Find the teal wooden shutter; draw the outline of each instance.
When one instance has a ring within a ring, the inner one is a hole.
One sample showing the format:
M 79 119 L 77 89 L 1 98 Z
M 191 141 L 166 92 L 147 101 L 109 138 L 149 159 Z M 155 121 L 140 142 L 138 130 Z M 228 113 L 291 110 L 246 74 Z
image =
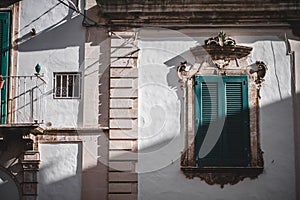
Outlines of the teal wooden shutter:
M 9 70 L 9 53 L 10 33 L 10 13 L 8 12 L 0 12 L 0 46 L 1 54 L 0 58 L 1 68 L 1 75 L 4 76 L 8 76 Z M 1 124 L 6 123 L 7 111 L 7 107 L 8 87 L 8 79 L 5 79 L 5 83 L 3 88 L 1 91 Z
M 196 161 L 199 166 L 246 166 L 249 162 L 250 157 L 249 122 L 248 87 L 247 76 L 228 76 L 224 77 L 218 76 L 195 76 L 196 116 L 196 124 L 195 151 Z M 221 135 L 211 151 L 203 158 L 198 158 L 199 151 L 203 143 L 210 125 L 214 126 L 214 123 L 221 123 L 224 122 L 224 126 Z
M 225 109 L 226 118 L 222 135 L 223 135 L 223 157 L 225 165 L 231 165 L 246 166 L 250 161 L 250 139 L 249 116 L 248 93 L 248 81 L 247 76 L 230 76 L 228 77 L 224 77 L 225 95 Z
M 212 76 L 200 77 L 196 77 L 195 83 L 195 88 L 196 92 L 195 93 L 197 98 L 195 102 L 197 102 L 196 113 L 198 125 L 196 125 L 197 134 L 195 140 L 195 146 L 196 156 L 198 153 L 208 132 L 209 127 L 211 131 L 211 129 L 223 114 L 222 107 L 223 107 L 223 103 L 219 97 L 223 92 L 221 87 L 220 89 L 220 81 L 222 80 Z M 202 166 L 211 165 L 218 165 L 219 159 L 222 155 L 222 141 L 223 140 L 219 139 L 210 153 L 203 158 L 196 157 L 198 164 Z

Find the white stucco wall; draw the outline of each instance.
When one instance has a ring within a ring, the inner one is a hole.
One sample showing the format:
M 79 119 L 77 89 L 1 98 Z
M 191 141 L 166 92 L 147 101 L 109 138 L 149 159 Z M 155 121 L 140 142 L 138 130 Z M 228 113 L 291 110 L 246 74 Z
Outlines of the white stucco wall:
M 53 199 L 58 200 L 73 199 L 71 200 L 81 199 L 81 176 L 82 150 L 81 143 L 44 143 L 39 145 L 41 160 L 39 175 L 38 182 L 39 180 L 38 191 L 38 200 L 46 200 Z
M 143 40 L 142 38 L 137 42 L 140 48 L 139 61 L 139 86 L 138 90 L 139 102 L 139 159 L 137 167 L 139 172 L 147 172 L 163 168 L 176 161 L 180 156 L 180 152 L 183 148 L 184 143 L 183 136 L 183 125 L 181 121 L 182 93 L 177 77 L 176 67 L 169 67 L 164 64 L 167 61 L 188 50 L 191 46 L 195 46 L 196 42 L 188 37 L 186 41 L 176 40 L 169 40 L 157 41 L 145 36 Z M 184 36 L 177 34 L 179 38 Z M 146 34 L 143 30 L 142 34 Z
M 38 186 L 39 190 L 39 199 L 56 199 L 107 198 L 107 157 L 108 145 L 107 138 L 98 126 L 108 127 L 108 114 L 109 52 L 110 54 L 108 35 L 105 29 L 97 27 L 91 27 L 87 28 L 82 25 L 83 17 L 56 0 L 21 0 L 20 5 L 20 17 L 18 37 L 18 47 L 17 51 L 18 57 L 16 75 L 30 76 L 34 74 L 36 64 L 40 63 L 42 78 L 47 82 L 42 99 L 43 105 L 36 107 L 35 101 L 34 119 L 43 120 L 42 128 L 58 130 L 59 136 L 41 138 L 38 144 L 41 156 L 41 161 Z M 81 99 L 53 99 L 53 76 L 53 72 L 82 72 Z M 17 111 L 17 123 L 28 122 L 29 111 L 29 104 Z M 63 131 L 78 127 L 78 138 L 72 136 L 68 133 Z M 78 1 L 82 12 L 85 1 Z M 56 140 L 62 142 L 44 144 L 45 140 L 52 142 Z M 36 35 L 30 34 L 33 27 L 36 31 Z M 24 104 L 23 96 L 19 102 Z M 95 6 L 96 0 L 93 5 L 89 2 L 89 6 Z M 90 7 L 85 7 L 89 12 Z M 78 144 L 79 139 L 82 143 Z M 68 4 L 67 0 L 63 1 Z M 97 160 L 100 155 L 101 159 Z
M 154 199 L 162 200 L 173 199 L 180 200 L 184 199 L 227 200 L 237 199 L 266 200 L 272 199 L 276 200 L 287 199 L 295 200 L 295 182 L 293 128 L 290 71 L 290 58 L 286 54 L 285 43 L 278 38 L 273 36 L 261 38 L 257 37 L 251 37 L 251 43 L 248 36 L 239 37 L 239 43 L 253 47 L 252 53 L 248 59 L 250 63 L 260 60 L 266 63 L 269 69 L 265 78 L 265 82 L 261 91 L 260 127 L 261 147 L 264 153 L 264 172 L 258 178 L 253 180 L 247 179 L 234 185 L 227 185 L 222 189 L 217 185 L 211 186 L 197 178 L 187 179 L 180 169 L 180 154 L 183 149 L 183 111 L 182 90 L 178 81 L 176 70 L 176 63 L 163 64 L 197 44 L 195 40 L 202 44 L 204 39 L 217 35 L 217 31 L 213 31 L 202 38 L 198 37 L 193 39 L 177 33 L 172 32 L 164 35 L 157 32 L 146 31 L 148 34 L 141 32 L 138 43 L 140 49 L 139 60 L 139 149 L 140 150 L 138 167 L 139 173 L 139 199 L 143 200 Z
M 99 65 L 94 65 L 90 66 L 90 63 L 99 62 L 99 56 L 93 60 L 89 60 L 89 68 L 86 72 L 85 59 L 85 33 L 86 29 L 82 25 L 83 17 L 78 14 L 56 0 L 43 0 L 39 1 L 31 0 L 23 0 L 20 5 L 20 20 L 18 40 L 18 64 L 17 75 L 33 75 L 35 72 L 34 68 L 38 62 L 41 66 L 41 74 L 45 74 L 43 78 L 46 82 L 45 92 L 42 107 L 38 106 L 37 111 L 39 115 L 43 114 L 43 116 L 33 116 L 43 121 L 47 128 L 57 128 L 92 127 L 97 127 L 98 105 L 98 99 L 99 92 L 94 80 L 91 76 L 91 72 L 96 72 L 94 76 L 97 77 L 97 73 L 99 69 Z M 80 99 L 53 99 L 53 72 L 82 72 L 82 86 L 81 84 L 82 93 Z M 20 121 L 27 117 L 30 109 L 27 107 L 18 111 L 18 120 Z M 85 91 L 84 84 L 90 85 L 91 81 L 94 85 L 91 90 Z M 31 35 L 30 32 L 33 27 L 36 31 L 36 35 Z M 85 115 L 97 118 L 95 119 L 83 119 Z

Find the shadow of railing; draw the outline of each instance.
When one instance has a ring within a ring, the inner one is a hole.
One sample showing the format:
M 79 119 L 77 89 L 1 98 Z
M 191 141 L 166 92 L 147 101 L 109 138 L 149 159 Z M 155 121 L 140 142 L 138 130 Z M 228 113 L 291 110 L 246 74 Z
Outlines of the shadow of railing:
M 45 88 L 46 82 L 42 79 L 42 75 L 37 74 L 30 76 L 3 76 L 1 81 L 3 85 L 2 85 L 0 97 L 1 99 L 1 124 L 18 123 L 30 123 L 34 122 L 39 123 L 43 122 L 44 116 L 44 101 L 43 97 L 45 93 Z

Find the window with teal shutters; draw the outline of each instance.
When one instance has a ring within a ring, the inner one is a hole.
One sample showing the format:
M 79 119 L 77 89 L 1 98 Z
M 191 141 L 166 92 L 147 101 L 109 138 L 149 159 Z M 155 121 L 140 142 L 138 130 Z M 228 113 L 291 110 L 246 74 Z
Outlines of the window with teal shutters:
M 0 46 L 1 54 L 0 58 L 1 70 L 1 75 L 4 76 L 8 76 L 9 70 L 9 56 L 10 26 L 10 13 L 8 12 L 0 12 Z M 6 123 L 7 109 L 8 88 L 8 82 L 6 78 L 5 80 L 4 87 L 2 88 L 1 93 L 1 124 Z
M 247 76 L 195 76 L 196 119 L 195 152 L 195 158 L 198 166 L 248 166 L 250 162 L 250 139 L 249 116 L 248 87 L 248 80 Z M 209 150 L 205 155 L 199 154 L 200 150 L 204 150 L 201 148 L 208 148 Z

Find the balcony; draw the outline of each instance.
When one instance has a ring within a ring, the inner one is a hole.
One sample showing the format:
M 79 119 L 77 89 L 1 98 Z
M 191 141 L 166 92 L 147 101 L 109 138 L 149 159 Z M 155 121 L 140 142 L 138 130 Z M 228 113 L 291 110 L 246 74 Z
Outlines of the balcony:
M 40 75 L 35 75 L 31 76 L 4 76 L 0 78 L 0 84 L 1 88 L 0 97 L 1 101 L 0 110 L 1 114 L 0 135 L 7 133 L 13 134 L 16 133 L 28 134 L 29 132 L 34 133 L 38 132 L 31 132 L 37 128 L 38 128 L 39 124 L 43 123 L 44 115 L 44 98 L 46 82 L 45 82 Z
M 128 26 L 126 27 L 155 26 L 169 26 L 184 27 L 224 25 L 255 25 L 259 24 L 272 26 L 279 25 L 296 25 L 300 20 L 300 15 L 298 14 L 300 10 L 300 0 L 287 0 L 283 1 L 275 0 L 244 0 L 246 1 L 237 0 L 154 0 L 96 0 L 101 9 L 102 17 L 107 20 L 107 24 L 113 27 Z

